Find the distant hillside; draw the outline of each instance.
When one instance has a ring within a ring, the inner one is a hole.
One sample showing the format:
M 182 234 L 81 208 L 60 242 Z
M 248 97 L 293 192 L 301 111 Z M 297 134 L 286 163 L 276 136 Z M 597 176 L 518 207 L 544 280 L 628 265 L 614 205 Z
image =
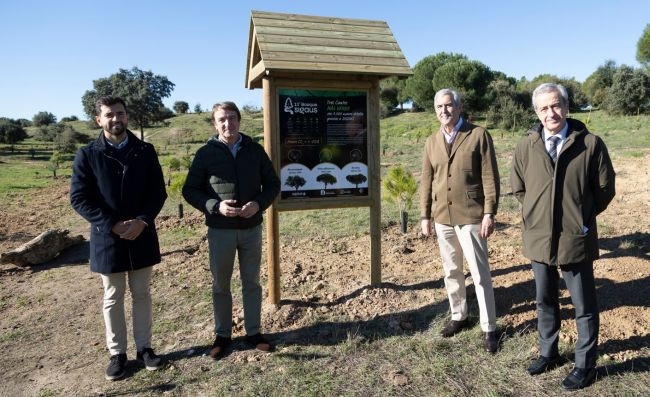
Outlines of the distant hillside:
M 162 123 L 149 127 L 144 128 L 145 136 L 146 140 L 157 145 L 165 146 L 203 143 L 216 132 L 212 125 L 209 111 L 202 113 L 192 113 L 177 115 L 166 120 Z M 256 112 L 252 113 L 242 112 L 241 131 L 253 136 L 258 136 L 263 135 L 263 116 L 262 112 Z M 88 121 L 80 121 L 65 122 L 65 124 L 70 125 L 76 130 L 91 137 L 95 137 L 98 132 L 98 128 Z M 128 128 L 139 137 L 139 128 L 131 123 Z M 34 135 L 37 127 L 28 127 L 28 134 Z

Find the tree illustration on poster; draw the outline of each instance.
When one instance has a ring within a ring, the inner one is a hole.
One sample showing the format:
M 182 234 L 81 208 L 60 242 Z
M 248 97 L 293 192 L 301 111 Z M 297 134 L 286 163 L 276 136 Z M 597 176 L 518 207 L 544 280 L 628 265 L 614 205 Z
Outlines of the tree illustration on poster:
M 368 108 L 366 91 L 288 89 L 280 88 L 278 92 L 281 152 L 280 166 L 281 178 L 284 182 L 281 199 L 300 199 L 353 196 L 368 196 L 367 184 L 363 186 L 368 180 L 368 136 L 367 132 Z M 298 176 L 304 183 L 298 184 Z
M 296 175 L 292 176 L 290 176 L 286 178 L 285 185 L 296 189 L 297 190 L 306 184 L 306 180 L 303 177 Z
M 336 183 L 337 181 L 336 177 L 330 174 L 320 174 L 316 179 L 317 181 L 322 183 L 324 184 L 324 188 L 327 189 L 327 184 L 332 185 Z
M 355 185 L 356 188 L 358 188 L 359 184 L 363 183 L 367 181 L 367 177 L 365 175 L 361 174 L 352 174 L 346 176 L 346 180 Z

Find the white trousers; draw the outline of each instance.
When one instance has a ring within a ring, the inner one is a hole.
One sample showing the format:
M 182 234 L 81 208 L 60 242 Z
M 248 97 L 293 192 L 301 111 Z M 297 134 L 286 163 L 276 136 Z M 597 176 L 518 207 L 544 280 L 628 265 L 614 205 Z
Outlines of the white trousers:
M 103 314 L 105 325 L 107 346 L 111 355 L 126 353 L 127 349 L 127 330 L 124 305 L 124 300 L 126 289 L 127 279 L 132 298 L 132 315 L 134 340 L 138 351 L 151 347 L 152 327 L 152 302 L 150 292 L 150 282 L 152 270 L 152 266 L 133 271 L 104 274 L 100 274 L 104 288 L 103 307 Z
M 474 285 L 478 303 L 481 328 L 483 332 L 490 332 L 496 330 L 496 314 L 494 296 L 488 260 L 488 254 L 487 239 L 481 238 L 479 234 L 480 230 L 480 224 L 475 224 L 451 226 L 434 223 L 445 275 L 444 280 L 450 304 L 452 320 L 460 321 L 466 319 L 468 315 L 465 280 L 463 265 L 463 255 L 467 261 Z

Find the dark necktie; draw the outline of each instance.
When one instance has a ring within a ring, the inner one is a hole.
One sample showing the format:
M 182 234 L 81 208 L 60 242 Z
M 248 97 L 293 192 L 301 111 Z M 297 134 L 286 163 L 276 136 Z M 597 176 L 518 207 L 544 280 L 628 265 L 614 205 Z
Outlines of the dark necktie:
M 556 163 L 558 154 L 557 151 L 557 145 L 561 138 L 557 136 L 552 136 L 547 139 L 551 142 L 550 143 L 549 154 L 554 164 Z

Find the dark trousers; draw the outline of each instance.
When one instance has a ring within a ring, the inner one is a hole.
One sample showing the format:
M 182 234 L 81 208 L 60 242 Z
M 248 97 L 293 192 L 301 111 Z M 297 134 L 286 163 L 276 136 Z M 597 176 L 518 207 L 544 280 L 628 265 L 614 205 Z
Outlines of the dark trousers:
M 593 262 L 584 262 L 582 263 L 560 266 L 560 270 L 571 297 L 572 302 L 575 308 L 575 317 L 578 336 L 575 348 L 575 366 L 579 368 L 592 368 L 596 367 L 599 323 L 599 316 L 593 272 Z M 536 286 L 536 297 L 541 356 L 553 357 L 558 355 L 558 342 L 561 320 L 559 302 L 559 273 L 557 267 L 535 262 L 531 262 Z

